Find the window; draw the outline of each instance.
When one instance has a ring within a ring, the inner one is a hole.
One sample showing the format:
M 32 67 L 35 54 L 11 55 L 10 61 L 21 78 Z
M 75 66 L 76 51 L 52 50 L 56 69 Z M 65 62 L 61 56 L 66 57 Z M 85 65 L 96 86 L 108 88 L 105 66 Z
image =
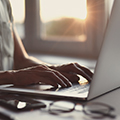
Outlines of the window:
M 12 10 L 14 18 L 14 22 L 17 30 L 21 38 L 24 38 L 25 35 L 24 31 L 24 27 L 25 13 L 25 1 L 23 0 L 10 0 L 12 8 Z
M 63 40 L 77 40 L 83 42 L 86 40 L 85 26 L 85 22 L 87 15 L 87 11 L 86 0 L 40 0 L 40 15 L 43 27 L 42 32 L 42 37 L 46 39 L 47 37 L 48 39 L 51 37 L 55 40 L 59 40 L 59 37 L 62 37 Z M 69 38 L 69 39 L 65 39 L 65 38 Z M 71 37 L 73 39 L 70 39 Z
M 26 14 L 25 21 L 25 35 L 24 44 L 28 52 L 33 52 L 51 54 L 63 55 L 79 57 L 88 57 L 97 58 L 99 52 L 103 37 L 104 30 L 106 23 L 105 0 L 25 0 L 25 16 Z M 84 13 L 82 17 L 81 12 Z M 13 1 L 17 1 L 15 0 L 10 0 Z

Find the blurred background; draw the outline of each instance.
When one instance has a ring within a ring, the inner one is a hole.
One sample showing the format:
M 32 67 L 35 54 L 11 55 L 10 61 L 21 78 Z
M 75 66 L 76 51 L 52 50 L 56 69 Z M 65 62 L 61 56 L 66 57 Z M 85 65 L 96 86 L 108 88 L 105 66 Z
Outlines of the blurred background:
M 42 59 L 41 55 L 43 55 L 46 61 L 47 60 L 52 62 L 50 63 L 53 63 L 54 57 L 48 60 L 45 55 L 52 56 L 57 56 L 55 60 L 58 61 L 60 60 L 59 56 L 77 58 L 93 60 L 97 60 L 102 42 L 106 25 L 109 19 L 112 7 L 114 0 L 10 0 L 13 10 L 14 22 L 19 34 L 28 53 Z M 62 62 L 67 59 L 64 59 Z

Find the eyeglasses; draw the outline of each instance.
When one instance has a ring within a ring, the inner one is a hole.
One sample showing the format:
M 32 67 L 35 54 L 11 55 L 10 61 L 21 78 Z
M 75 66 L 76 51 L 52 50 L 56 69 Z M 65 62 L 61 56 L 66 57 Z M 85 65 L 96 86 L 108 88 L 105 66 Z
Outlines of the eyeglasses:
M 83 105 L 81 104 L 75 103 L 68 101 L 54 101 L 56 102 L 52 102 L 49 106 L 49 112 L 50 114 L 59 115 L 63 113 L 68 113 L 74 111 L 74 110 L 82 112 L 87 115 L 91 117 L 91 118 L 98 119 L 106 117 L 113 118 L 117 117 L 116 116 L 110 113 L 115 110 L 114 109 L 114 108 L 106 104 L 102 103 L 98 103 L 96 102 L 84 104 Z

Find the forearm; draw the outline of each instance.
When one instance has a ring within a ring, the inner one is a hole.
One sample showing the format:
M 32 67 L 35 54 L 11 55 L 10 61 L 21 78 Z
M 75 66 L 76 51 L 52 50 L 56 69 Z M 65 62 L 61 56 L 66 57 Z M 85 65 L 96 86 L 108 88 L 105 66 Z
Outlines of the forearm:
M 13 78 L 12 74 L 8 71 L 3 72 L 2 70 L 0 73 L 0 85 L 5 84 L 12 84 L 13 82 Z
M 14 29 L 13 33 L 14 37 L 14 69 L 22 69 L 28 67 L 37 66 L 35 65 L 45 64 L 43 62 L 33 57 L 30 57 L 27 53 L 25 49 L 19 36 L 17 33 L 18 32 Z
M 18 60 L 14 62 L 14 69 L 21 69 L 34 66 L 41 65 L 41 64 L 44 65 L 50 65 L 47 63 L 45 63 L 31 56 L 27 56 L 27 57 L 20 59 L 18 59 Z

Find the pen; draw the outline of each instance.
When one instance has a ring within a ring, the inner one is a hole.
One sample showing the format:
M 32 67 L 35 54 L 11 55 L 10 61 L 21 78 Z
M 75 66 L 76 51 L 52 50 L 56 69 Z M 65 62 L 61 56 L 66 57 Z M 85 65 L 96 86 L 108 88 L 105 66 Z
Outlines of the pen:
M 2 113 L 0 111 L 0 119 L 9 120 L 14 120 L 12 117 L 7 115 L 8 114 Z

